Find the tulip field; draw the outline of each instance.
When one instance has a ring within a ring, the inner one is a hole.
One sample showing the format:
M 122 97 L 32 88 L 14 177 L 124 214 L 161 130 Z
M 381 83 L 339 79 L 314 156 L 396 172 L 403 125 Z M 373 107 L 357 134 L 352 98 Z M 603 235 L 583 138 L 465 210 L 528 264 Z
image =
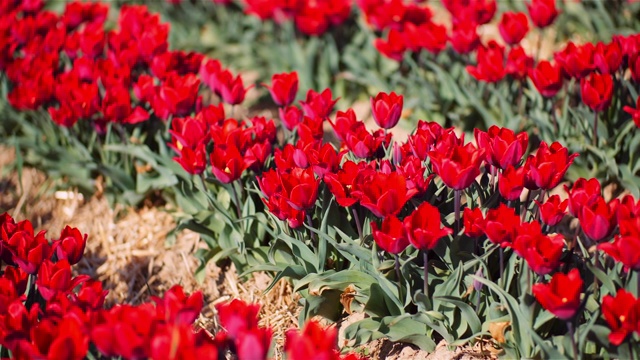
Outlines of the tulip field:
M 365 359 L 369 358 L 588 359 L 640 359 L 640 1 L 630 0 L 162 0 L 92 1 L 2 0 L 0 10 L 0 359 Z M 58 211 L 38 212 L 52 201 L 67 204 Z M 99 203 L 105 205 L 80 221 L 80 213 Z

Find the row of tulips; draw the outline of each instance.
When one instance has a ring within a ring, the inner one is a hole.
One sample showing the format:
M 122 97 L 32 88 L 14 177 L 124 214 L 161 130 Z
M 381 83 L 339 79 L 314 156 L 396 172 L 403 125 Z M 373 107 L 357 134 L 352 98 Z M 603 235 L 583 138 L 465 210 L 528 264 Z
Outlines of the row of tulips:
M 0 216 L 0 249 L 2 253 L 2 270 L 0 277 L 0 348 L 3 358 L 8 355 L 15 359 L 82 359 L 86 358 L 159 359 L 225 359 L 230 353 L 240 359 L 268 359 L 272 343 L 272 330 L 258 325 L 260 306 L 236 300 L 216 305 L 221 328 L 214 336 L 194 323 L 199 317 L 205 301 L 201 291 L 187 296 L 180 285 L 174 286 L 161 297 L 152 297 L 151 301 L 137 306 L 121 304 L 106 309 L 104 303 L 108 292 L 100 281 L 92 279 L 87 275 L 73 275 L 72 266 L 81 260 L 88 237 L 75 228 L 65 227 L 57 240 L 48 241 L 43 230 L 36 234 L 29 220 L 16 221 L 6 213 Z M 356 360 L 361 358 L 354 353 L 342 356 L 337 351 L 337 334 L 335 328 L 324 328 L 316 322 L 308 322 L 302 331 L 291 329 L 286 334 L 285 349 L 289 359 L 308 359 L 316 355 L 328 359 L 345 359 Z

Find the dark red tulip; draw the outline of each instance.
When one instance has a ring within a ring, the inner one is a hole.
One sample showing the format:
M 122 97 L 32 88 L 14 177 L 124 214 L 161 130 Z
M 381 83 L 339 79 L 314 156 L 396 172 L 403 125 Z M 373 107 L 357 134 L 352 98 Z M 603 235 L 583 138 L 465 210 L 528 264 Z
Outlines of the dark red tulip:
M 204 59 L 199 70 L 199 75 L 202 80 L 202 82 L 206 84 L 211 89 L 215 91 L 216 89 L 216 84 L 217 80 L 216 79 L 219 72 L 222 71 L 222 66 L 219 60 L 215 59 Z
M 509 201 L 514 201 L 520 198 L 520 196 L 524 187 L 525 169 L 522 167 L 516 169 L 512 165 L 508 165 L 508 167 L 499 174 L 498 179 L 498 185 L 499 191 L 502 197 Z
M 499 32 L 506 43 L 510 45 L 515 45 L 520 43 L 529 30 L 528 20 L 525 14 L 521 12 L 508 12 L 503 13 L 502 17 L 498 25 Z
M 408 190 L 405 177 L 395 172 L 388 174 L 378 172 L 371 175 L 366 181 L 358 186 L 357 190 L 352 191 L 353 196 L 360 200 L 361 205 L 367 208 L 376 216 L 382 218 L 391 215 L 397 215 L 404 206 L 407 201 L 416 194 L 416 190 Z
M 618 289 L 616 296 L 606 295 L 602 301 L 602 309 L 603 315 L 611 330 L 609 336 L 609 340 L 612 345 L 617 346 L 621 345 L 627 338 L 631 334 L 640 332 L 640 328 L 637 323 L 640 319 L 640 302 L 630 293 L 624 289 Z
M 53 242 L 52 250 L 57 254 L 58 260 L 67 259 L 71 265 L 77 264 L 82 257 L 85 249 L 88 234 L 83 234 L 76 228 L 71 228 L 70 226 L 66 226 L 62 231 L 59 239 Z
M 329 116 L 329 115 L 333 110 L 333 108 L 338 99 L 332 99 L 332 95 L 331 90 L 327 88 L 320 93 L 310 89 L 307 93 L 305 101 L 299 101 L 302 107 L 305 115 L 314 118 L 319 118 L 323 119 Z
M 532 57 L 526 54 L 525 50 L 520 46 L 515 46 L 511 48 L 507 57 L 506 69 L 506 73 L 514 78 L 518 80 L 525 80 L 533 68 L 534 61 Z
M 375 241 L 378 246 L 385 251 L 392 254 L 400 254 L 409 244 L 409 242 L 404 224 L 397 217 L 392 215 L 384 218 L 380 226 L 374 221 L 371 222 L 372 233 Z
M 485 222 L 483 214 L 479 207 L 472 209 L 465 207 L 463 214 L 464 230 L 464 234 L 472 238 L 476 238 L 481 236 L 485 234 L 484 230 L 485 226 Z
M 298 75 L 296 71 L 289 73 L 274 74 L 272 77 L 272 84 L 271 86 L 264 84 L 263 85 L 268 88 L 272 98 L 277 105 L 283 107 L 291 105 L 294 100 L 298 90 Z
M 552 143 L 550 147 L 543 141 L 534 156 L 530 155 L 525 163 L 525 175 L 526 173 L 525 185 L 528 189 L 533 190 L 537 189 L 550 190 L 557 186 L 563 178 L 568 168 L 578 154 L 568 155 L 568 149 L 557 142 Z
M 556 7 L 556 0 L 532 0 L 531 2 L 526 4 L 530 17 L 535 26 L 539 28 L 544 28 L 552 24 L 558 15 L 559 13 Z
M 301 211 L 312 209 L 315 205 L 318 193 L 319 180 L 315 178 L 312 168 L 303 169 L 299 168 L 295 168 L 289 173 L 284 173 L 280 175 L 282 183 L 284 195 L 290 205 L 295 209 Z
M 503 247 L 511 246 L 512 243 L 517 236 L 521 221 L 519 216 L 515 213 L 515 209 L 509 207 L 503 203 L 497 208 L 491 209 L 487 212 L 484 222 L 484 232 L 490 241 Z
M 530 78 L 541 95 L 548 98 L 555 96 L 562 87 L 563 83 L 562 69 L 560 65 L 556 63 L 552 64 L 551 62 L 542 59 L 529 73 L 529 78 Z
M 618 42 L 614 41 L 608 44 L 600 42 L 596 46 L 593 59 L 597 69 L 603 74 L 613 74 L 619 70 L 623 60 L 623 55 L 622 50 Z
M 352 195 L 353 186 L 356 178 L 362 169 L 360 166 L 352 161 L 348 160 L 342 166 L 336 173 L 326 173 L 323 179 L 329 190 L 334 196 L 338 204 L 343 207 L 348 207 L 354 204 L 358 201 L 356 197 Z
M 493 40 L 491 40 L 487 46 L 480 46 L 477 51 L 477 66 L 467 66 L 466 69 L 468 73 L 478 80 L 486 82 L 493 83 L 500 81 L 506 75 L 505 64 L 505 56 L 503 47 Z
M 546 202 L 542 203 L 535 201 L 538 206 L 541 221 L 545 224 L 549 226 L 554 226 L 558 224 L 563 218 L 566 213 L 566 210 L 569 203 L 569 198 L 561 201 L 559 195 L 553 195 L 548 198 Z
M 381 92 L 370 100 L 373 118 L 378 126 L 385 129 L 392 129 L 398 122 L 402 113 L 403 103 L 403 96 L 392 92 L 389 94 Z
M 601 185 L 599 180 L 595 178 L 589 179 L 578 178 L 571 188 L 570 188 L 565 185 L 565 190 L 568 194 L 569 198 L 568 208 L 570 213 L 577 218 L 581 211 L 581 208 L 585 205 L 589 205 L 598 200 L 601 196 Z
M 403 31 L 406 45 L 412 52 L 418 52 L 424 49 L 434 54 L 438 54 L 446 47 L 447 39 L 447 31 L 445 26 L 431 22 L 427 22 L 416 26 L 416 25 L 409 23 L 405 24 Z
M 439 210 L 435 207 L 427 202 L 423 202 L 413 213 L 403 220 L 411 244 L 417 249 L 425 251 L 433 249 L 441 238 L 449 235 L 453 233 L 452 229 L 446 227 L 442 227 Z
M 574 317 L 581 304 L 580 296 L 582 292 L 583 285 L 583 281 L 577 269 L 572 269 L 567 275 L 560 273 L 554 274 L 549 284 L 533 284 L 532 291 L 535 297 L 542 306 L 557 317 L 563 320 L 569 320 Z
M 630 106 L 625 106 L 624 105 L 623 110 L 632 116 L 632 119 L 638 128 L 640 128 L 640 95 L 636 101 L 636 107 L 634 108 Z
M 279 110 L 279 116 L 282 123 L 290 132 L 297 127 L 296 126 L 303 120 L 303 113 L 298 107 L 294 106 L 289 106 L 287 107 L 281 107 Z
M 629 270 L 640 271 L 640 237 L 634 234 L 635 235 L 617 235 L 612 243 L 605 242 L 598 245 L 598 249 L 602 250 L 609 255 L 615 260 L 623 264 L 625 269 Z
M 453 25 L 452 33 L 449 37 L 449 40 L 454 50 L 460 54 L 466 54 L 475 50 L 480 43 L 480 40 L 477 31 L 477 24 L 473 22 L 460 22 Z
M 184 170 L 191 174 L 199 174 L 203 173 L 206 168 L 207 164 L 207 153 L 205 144 L 201 143 L 196 145 L 194 149 L 187 147 L 181 147 L 178 152 L 179 156 L 174 157 L 173 160 L 177 162 L 182 166 Z
M 374 45 L 379 52 L 383 55 L 393 60 L 401 61 L 408 46 L 406 42 L 405 36 L 399 31 L 393 28 L 388 32 L 388 39 L 384 40 L 379 38 L 375 39 Z
M 601 196 L 598 199 L 581 207 L 578 217 L 581 226 L 584 232 L 591 240 L 596 242 L 605 240 L 610 236 L 617 226 L 617 208 L 619 204 L 619 200 L 615 199 L 607 203 Z
M 306 148 L 307 153 L 307 157 L 316 175 L 322 178 L 327 174 L 338 171 L 344 152 L 338 153 L 330 143 L 326 143 L 318 149 L 313 147 Z
M 613 91 L 613 77 L 609 74 L 600 74 L 594 73 L 587 77 L 581 79 L 581 89 L 582 101 L 594 111 L 599 112 L 608 108 L 611 102 Z
M 53 297 L 56 293 L 60 292 L 65 293 L 70 291 L 76 286 L 90 278 L 86 275 L 79 275 L 72 278 L 70 263 L 65 259 L 64 259 L 54 263 L 48 260 L 44 261 L 38 272 L 36 283 L 38 287 L 38 290 L 42 297 L 47 301 Z
M 249 304 L 237 299 L 235 299 L 229 302 L 217 304 L 216 307 L 221 324 L 231 338 L 238 338 L 248 331 L 258 327 L 258 314 L 260 310 L 260 305 L 256 304 Z
M 457 190 L 463 190 L 470 186 L 471 184 L 480 173 L 480 166 L 484 157 L 484 149 L 479 149 L 471 143 L 463 146 L 459 145 L 451 147 L 449 151 L 445 153 L 435 150 L 429 152 L 429 156 L 431 160 L 434 171 L 448 187 Z
M 630 56 L 629 57 L 629 67 L 631 74 L 632 79 L 637 82 L 640 82 L 640 53 L 636 53 Z
M 190 325 L 198 318 L 202 309 L 204 302 L 203 294 L 199 290 L 190 295 L 186 295 L 181 285 L 175 285 L 165 292 L 164 297 L 151 297 L 156 306 L 156 316 L 157 320 L 173 324 Z
M 476 142 L 479 148 L 484 148 L 487 162 L 492 165 L 504 170 L 510 165 L 515 166 L 519 165 L 528 146 L 528 134 L 525 132 L 518 133 L 517 136 L 514 131 L 506 128 L 501 128 L 494 125 L 489 128 L 486 133 L 478 129 L 473 130 Z
M 541 275 L 549 274 L 557 269 L 560 264 L 560 258 L 563 252 L 565 245 L 564 238 L 560 235 L 546 235 L 542 234 L 540 226 L 538 222 L 520 224 L 518 235 L 513 242 L 512 247 L 517 254 L 526 260 L 528 265 L 536 274 Z
M 243 102 L 247 91 L 251 87 L 245 87 L 242 78 L 240 74 L 235 77 L 228 70 L 224 70 L 219 73 L 217 78 L 219 82 L 218 87 L 219 93 L 225 103 L 232 105 L 236 105 Z
M 286 331 L 285 350 L 288 359 L 295 360 L 318 359 L 323 359 L 332 360 L 336 358 L 334 351 L 337 339 L 337 331 L 335 327 L 331 327 L 324 329 L 317 321 L 308 321 L 305 325 L 301 333 L 294 329 Z
M 13 261 L 24 271 L 30 274 L 36 274 L 41 264 L 51 256 L 51 247 L 48 241 L 45 237 L 45 233 L 43 230 L 34 236 L 32 228 L 14 232 L 9 239 L 7 239 L 5 244 L 13 255 Z
M 586 43 L 582 45 L 575 45 L 573 42 L 569 42 L 563 50 L 554 54 L 554 57 L 557 63 L 561 65 L 563 70 L 568 77 L 572 77 L 577 79 L 581 79 L 591 73 L 595 67 L 593 61 L 593 57 L 595 49 L 594 45 L 591 43 Z

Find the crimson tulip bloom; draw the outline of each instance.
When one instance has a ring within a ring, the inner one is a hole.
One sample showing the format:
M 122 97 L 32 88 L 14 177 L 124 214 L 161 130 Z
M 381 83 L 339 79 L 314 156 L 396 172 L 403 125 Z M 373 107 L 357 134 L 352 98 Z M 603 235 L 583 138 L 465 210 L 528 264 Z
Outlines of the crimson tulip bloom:
M 420 250 L 427 251 L 433 249 L 441 238 L 449 235 L 453 233 L 452 229 L 445 227 L 441 227 L 440 213 L 438 209 L 427 202 L 423 202 L 411 215 L 404 219 L 404 223 L 410 243 L 416 248 Z
M 387 94 L 382 91 L 370 100 L 373 118 L 378 126 L 385 129 L 392 129 L 398 122 L 402 113 L 403 103 L 403 95 L 398 95 L 394 92 Z
M 215 306 L 222 326 L 223 326 L 227 333 L 232 338 L 237 338 L 247 331 L 258 327 L 258 314 L 260 310 L 260 305 L 256 304 L 247 304 L 241 300 L 235 299 L 229 302 L 218 304 Z
M 578 269 L 572 269 L 568 274 L 558 273 L 554 274 L 549 284 L 534 284 L 532 290 L 535 297 L 542 306 L 557 317 L 565 321 L 573 318 L 581 305 L 580 296 L 582 292 L 583 282 Z
M 514 201 L 520 198 L 520 196 L 524 187 L 524 175 L 525 169 L 521 167 L 516 169 L 512 165 L 508 165 L 508 166 L 503 172 L 499 174 L 498 179 L 498 185 L 499 191 L 502 197 L 509 201 Z
M 366 182 L 359 185 L 357 190 L 352 192 L 353 196 L 359 199 L 361 205 L 367 208 L 376 216 L 382 218 L 391 215 L 397 215 L 404 206 L 407 201 L 416 194 L 417 190 L 408 190 L 405 177 L 395 172 L 388 174 L 378 172 L 367 178 Z
M 624 105 L 623 110 L 632 116 L 632 119 L 638 128 L 640 128 L 640 95 L 636 101 L 636 107 L 634 108 L 630 106 L 625 106 Z
M 89 279 L 89 275 L 79 275 L 73 278 L 71 272 L 71 267 L 66 258 L 55 263 L 48 260 L 45 260 L 39 270 L 36 282 L 39 292 L 44 299 L 48 302 L 57 292 L 61 292 L 65 293 L 71 290 L 81 283 Z
M 514 167 L 518 166 L 528 146 L 528 134 L 525 132 L 518 133 L 516 136 L 515 132 L 507 128 L 501 128 L 494 125 L 489 128 L 486 133 L 478 129 L 474 129 L 474 134 L 478 148 L 484 148 L 487 162 L 492 165 L 504 170 L 510 165 Z
M 504 12 L 498 26 L 499 32 L 507 44 L 512 45 L 518 44 L 522 40 L 529 30 L 528 20 L 525 14 L 521 12 L 516 13 L 514 12 Z
M 471 209 L 467 207 L 463 211 L 464 233 L 468 236 L 474 238 L 484 235 L 485 221 L 483 214 L 480 208 Z
M 598 179 L 594 178 L 587 180 L 579 177 L 570 189 L 565 184 L 565 190 L 568 194 L 568 205 L 569 213 L 575 217 L 577 217 L 581 212 L 581 208 L 586 205 L 590 205 L 602 196 L 601 189 L 601 185 Z
M 525 50 L 520 46 L 515 46 L 511 48 L 507 57 L 506 69 L 506 73 L 514 78 L 514 79 L 523 80 L 527 77 L 533 67 L 534 61 L 532 57 L 526 54 Z
M 65 226 L 58 240 L 53 243 L 52 249 L 57 255 L 58 260 L 67 259 L 71 265 L 77 264 L 82 257 L 85 249 L 88 234 L 83 234 L 76 228 L 72 228 L 69 226 Z
M 305 169 L 295 168 L 288 174 L 285 173 L 280 175 L 282 183 L 284 195 L 291 206 L 296 210 L 303 211 L 314 208 L 318 193 L 319 180 L 316 179 L 312 169 L 310 168 Z
M 467 66 L 466 69 L 468 73 L 478 80 L 493 83 L 500 81 L 506 75 L 505 64 L 504 48 L 492 39 L 487 46 L 480 46 L 477 51 L 477 66 Z
M 221 183 L 228 184 L 240 178 L 245 170 L 251 166 L 252 164 L 248 162 L 248 159 L 242 156 L 235 145 L 222 145 L 215 146 L 213 151 L 210 155 L 210 160 L 212 167 L 212 173 Z
M 618 71 L 618 70 L 622 64 L 623 58 L 622 50 L 619 43 L 613 40 L 611 43 L 607 44 L 600 42 L 596 46 L 593 59 L 597 69 L 603 74 L 613 74 Z
M 447 31 L 445 26 L 431 22 L 427 22 L 417 26 L 411 23 L 404 24 L 403 33 L 407 47 L 414 52 L 418 52 L 423 49 L 425 49 L 433 54 L 438 54 L 446 47 L 447 39 Z
M 564 238 L 560 235 L 555 235 L 551 236 L 542 234 L 539 222 L 523 223 L 519 229 L 519 234 L 513 242 L 512 247 L 517 254 L 526 260 L 530 268 L 538 275 L 546 275 L 556 270 L 560 264 L 560 260 L 565 246 Z
M 640 271 L 640 238 L 636 235 L 618 235 L 612 243 L 603 243 L 598 245 L 598 248 L 608 254 L 617 261 L 623 264 L 625 269 L 629 270 Z
M 539 28 L 544 28 L 552 24 L 558 15 L 559 13 L 556 7 L 556 0 L 532 0 L 531 3 L 526 4 L 530 17 L 535 26 Z
M 581 79 L 589 74 L 594 70 L 595 66 L 593 62 L 593 57 L 595 48 L 592 43 L 586 43 L 582 45 L 577 45 L 570 41 L 563 50 L 554 54 L 555 60 L 561 65 L 563 70 L 568 77 L 572 77 L 577 79 Z
M 298 75 L 295 71 L 290 73 L 274 74 L 272 77 L 272 84 L 271 86 L 264 84 L 263 85 L 268 88 L 272 98 L 277 105 L 283 107 L 291 105 L 295 98 L 298 88 Z
M 484 157 L 484 149 L 479 149 L 474 145 L 470 143 L 464 146 L 460 145 L 453 146 L 446 154 L 437 150 L 430 151 L 429 154 L 434 171 L 448 187 L 457 190 L 463 190 L 470 186 L 471 184 L 480 173 L 480 166 Z
M 24 271 L 30 274 L 36 274 L 41 264 L 51 256 L 51 247 L 45 236 L 45 231 L 40 232 L 34 236 L 32 229 L 18 230 L 10 236 L 6 241 L 5 245 L 13 255 L 12 260 Z
M 585 234 L 593 241 L 599 242 L 608 238 L 613 232 L 617 225 L 617 209 L 619 204 L 619 200 L 615 199 L 606 204 L 605 199 L 601 197 L 589 204 L 582 206 L 577 218 L 580 220 L 580 224 Z
M 600 74 L 594 73 L 587 77 L 581 79 L 581 93 L 583 102 L 593 110 L 599 112 L 608 108 L 611 102 L 613 91 L 613 80 L 611 74 Z
M 392 28 L 388 34 L 388 39 L 384 40 L 379 38 L 375 39 L 374 45 L 379 52 L 383 55 L 393 60 L 401 61 L 408 46 L 406 42 L 405 36 L 399 31 Z
M 348 207 L 354 204 L 358 201 L 356 197 L 352 195 L 352 191 L 355 179 L 362 170 L 362 168 L 357 164 L 351 161 L 346 161 L 336 173 L 326 173 L 323 179 L 329 190 L 334 196 L 338 204 L 343 207 Z
M 497 208 L 491 209 L 488 211 L 484 220 L 484 232 L 490 241 L 501 246 L 503 248 L 510 246 L 518 234 L 521 222 L 520 217 L 515 213 L 515 209 L 509 207 L 503 203 Z
M 454 50 L 459 54 L 466 54 L 475 50 L 480 43 L 479 37 L 477 33 L 477 24 L 473 22 L 463 22 L 459 23 L 454 23 L 452 33 L 449 37 L 449 40 Z
M 525 164 L 526 173 L 525 183 L 525 187 L 531 190 L 539 189 L 550 190 L 557 186 L 564 176 L 567 170 L 572 163 L 577 154 L 568 155 L 568 149 L 557 142 L 552 143 L 550 147 L 543 141 L 540 146 L 535 155 L 530 155 Z
M 560 65 L 556 63 L 554 64 L 545 60 L 541 60 L 534 68 L 529 71 L 529 78 L 533 81 L 534 85 L 541 95 L 548 98 L 555 96 L 562 87 L 563 83 L 562 69 Z
M 634 332 L 640 332 L 637 322 L 640 317 L 640 302 L 630 293 L 624 289 L 618 289 L 616 296 L 607 295 L 603 298 L 602 307 L 603 316 L 611 329 L 609 336 L 609 340 L 611 344 L 617 346 L 621 345 L 630 334 Z
M 246 93 L 251 87 L 245 87 L 241 75 L 239 74 L 235 77 L 227 70 L 219 72 L 217 79 L 218 79 L 218 83 L 217 87 L 220 95 L 225 103 L 232 105 L 236 105 L 241 103 L 244 101 Z
M 554 226 L 558 224 L 563 218 L 566 213 L 566 210 L 569 203 L 568 199 L 561 201 L 559 195 L 553 195 L 548 198 L 546 202 L 542 203 L 535 201 L 539 208 L 540 218 L 544 224 L 550 226 Z
M 388 253 L 394 254 L 398 254 L 405 250 L 409 243 L 404 225 L 396 216 L 391 215 L 384 218 L 380 227 L 378 226 L 377 222 L 373 221 L 371 222 L 371 226 L 373 237 L 377 245 Z
M 337 331 L 335 327 L 323 328 L 317 321 L 308 321 L 300 333 L 295 329 L 288 330 L 286 333 L 285 350 L 288 359 L 296 360 L 317 359 L 334 359 L 335 355 L 334 350 L 337 339 Z
M 196 146 L 195 150 L 188 147 L 182 147 L 179 151 L 179 156 L 173 157 L 173 160 L 179 163 L 183 168 L 187 172 L 191 174 L 200 174 L 204 172 L 206 168 L 207 164 L 207 154 L 205 144 L 201 143 Z
M 334 106 L 338 99 L 332 99 L 332 91 L 328 88 L 319 93 L 311 89 L 307 93 L 305 101 L 299 101 L 302 107 L 305 115 L 314 118 L 319 118 L 323 119 L 329 116 L 332 111 Z
M 281 107 L 279 110 L 279 116 L 282 123 L 290 132 L 302 121 L 303 117 L 302 110 L 295 106 L 289 106 L 287 107 Z

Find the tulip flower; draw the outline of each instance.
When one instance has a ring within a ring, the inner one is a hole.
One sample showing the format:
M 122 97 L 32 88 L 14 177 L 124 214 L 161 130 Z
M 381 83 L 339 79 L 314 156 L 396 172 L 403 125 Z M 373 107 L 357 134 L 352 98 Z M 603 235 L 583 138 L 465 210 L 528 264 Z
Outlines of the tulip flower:
M 613 233 L 617 225 L 617 208 L 619 204 L 619 199 L 614 199 L 608 203 L 601 197 L 600 197 L 592 203 L 582 206 L 578 218 L 583 231 L 591 240 L 597 242 L 605 240 Z
M 631 333 L 640 333 L 637 321 L 640 317 L 640 302 L 630 293 L 624 289 L 618 289 L 616 296 L 606 295 L 603 299 L 601 308 L 604 317 L 611 330 L 609 337 L 610 343 L 615 346 L 620 346 Z
M 517 136 L 514 131 L 506 128 L 501 128 L 494 125 L 489 128 L 486 133 L 478 129 L 474 129 L 474 134 L 478 148 L 484 148 L 487 162 L 492 165 L 505 170 L 510 164 L 514 167 L 519 165 L 523 155 L 528 146 L 528 134 L 525 132 L 518 133 Z
M 593 57 L 595 49 L 594 45 L 591 43 L 586 43 L 583 45 L 577 45 L 573 42 L 569 42 L 562 51 L 555 53 L 554 57 L 556 62 L 560 64 L 565 74 L 569 77 L 580 79 L 584 78 L 594 70 L 595 66 L 593 62 Z
M 548 198 L 546 202 L 542 203 L 535 201 L 538 206 L 541 221 L 549 227 L 557 225 L 563 218 L 566 213 L 566 210 L 569 203 L 568 199 L 561 201 L 559 195 L 553 195 Z
M 384 40 L 379 38 L 375 39 L 374 45 L 379 52 L 383 55 L 393 60 L 401 61 L 408 46 L 408 45 L 404 36 L 401 32 L 397 30 L 392 28 L 388 34 L 388 39 Z
M 26 229 L 17 231 L 11 235 L 4 245 L 9 249 L 13 255 L 13 261 L 24 271 L 30 274 L 36 274 L 41 264 L 50 257 L 51 251 L 51 247 L 44 235 L 44 231 L 39 232 L 35 237 L 32 229 Z
M 506 68 L 506 73 L 515 79 L 520 80 L 525 80 L 533 67 L 534 61 L 532 57 L 526 54 L 525 50 L 520 46 L 515 46 L 510 49 L 507 58 Z
M 611 101 L 613 90 L 613 80 L 610 74 L 601 75 L 596 73 L 593 73 L 588 77 L 581 79 L 581 89 L 582 99 L 584 103 L 597 113 L 608 108 Z
M 541 275 L 549 274 L 557 269 L 560 264 L 560 260 L 565 246 L 564 238 L 560 235 L 555 235 L 551 236 L 542 234 L 540 226 L 538 222 L 520 224 L 519 233 L 513 242 L 512 246 L 515 252 L 525 260 L 529 266 L 536 274 Z
M 377 125 L 384 129 L 392 129 L 398 122 L 401 115 L 403 104 L 403 95 L 398 95 L 394 92 L 387 94 L 383 92 L 379 92 L 374 98 L 371 98 L 371 105 L 373 117 Z
M 531 190 L 539 189 L 548 190 L 552 189 L 558 185 L 563 178 L 567 170 L 575 158 L 578 154 L 568 155 L 568 149 L 557 142 L 552 143 L 550 147 L 544 140 L 535 154 L 528 157 L 525 163 L 525 187 Z
M 575 217 L 578 217 L 581 212 L 581 208 L 586 205 L 589 206 L 596 201 L 602 196 L 601 189 L 601 185 L 598 179 L 594 178 L 587 180 L 583 178 L 579 178 L 575 182 L 571 188 L 570 188 L 565 185 L 565 190 L 568 194 L 568 205 L 569 213 Z
M 465 208 L 463 213 L 464 229 L 465 235 L 466 235 L 472 238 L 476 238 L 481 236 L 484 234 L 484 230 L 485 224 L 484 217 L 480 208 L 471 209 L 467 207 Z
M 457 190 L 463 190 L 470 186 L 471 184 L 480 173 L 480 166 L 484 158 L 485 149 L 479 149 L 471 143 L 463 146 L 462 145 L 454 146 L 448 151 L 444 153 L 438 150 L 429 151 L 429 156 L 431 160 L 434 171 L 448 187 Z
M 552 24 L 558 15 L 559 13 L 556 7 L 556 0 L 533 0 L 529 3 L 528 1 L 526 4 L 530 17 L 535 26 L 539 28 L 544 28 Z
M 285 350 L 288 359 L 295 360 L 320 359 L 335 359 L 334 349 L 337 338 L 337 331 L 335 327 L 331 327 L 324 329 L 317 321 L 309 321 L 303 328 L 301 333 L 294 329 L 286 331 Z
M 617 235 L 612 243 L 602 243 L 598 245 L 598 248 L 611 256 L 615 260 L 623 264 L 625 269 L 629 270 L 640 271 L 640 237 L 632 235 Z
M 58 262 L 54 263 L 49 260 L 45 260 L 38 271 L 36 283 L 40 294 L 46 301 L 50 300 L 56 293 L 60 292 L 65 293 L 71 290 L 81 283 L 89 279 L 89 275 L 79 275 L 72 278 L 71 267 L 67 260 L 59 260 Z
M 77 264 L 81 259 L 85 249 L 88 234 L 81 235 L 83 234 L 76 228 L 72 228 L 69 226 L 65 226 L 58 240 L 53 242 L 52 251 L 56 253 L 58 260 L 67 259 L 71 265 Z
M 210 160 L 212 167 L 212 173 L 221 183 L 228 184 L 240 178 L 245 170 L 252 165 L 247 161 L 248 159 L 242 156 L 235 145 L 227 145 L 224 144 L 215 146 L 213 151 L 210 155 Z
M 623 58 L 622 50 L 618 42 L 614 41 L 608 44 L 600 42 L 596 46 L 593 59 L 597 69 L 603 74 L 613 74 L 618 71 L 618 70 L 622 64 Z
M 581 304 L 580 296 L 582 292 L 583 282 L 578 269 L 572 269 L 568 274 L 558 273 L 554 274 L 549 284 L 535 284 L 532 288 L 533 294 L 539 303 L 547 310 L 559 318 L 566 321 L 572 319 L 575 315 Z
M 407 201 L 416 194 L 417 190 L 408 190 L 405 177 L 395 172 L 389 174 L 379 173 L 375 173 L 368 177 L 365 183 L 358 184 L 357 190 L 352 191 L 353 196 L 359 199 L 361 205 L 370 210 L 376 216 L 382 218 L 391 215 L 397 215 L 402 209 Z
M 282 123 L 290 132 L 303 120 L 303 116 L 302 110 L 295 106 L 289 106 L 287 107 L 281 107 L 279 110 L 279 116 Z
M 487 212 L 484 222 L 484 232 L 490 241 L 501 246 L 503 248 L 511 245 L 517 234 L 520 223 L 520 217 L 516 214 L 514 209 L 509 207 L 503 203 L 498 206 L 497 208 L 491 209 Z
M 512 45 L 519 44 L 529 30 L 528 20 L 525 14 L 521 12 L 516 13 L 514 12 L 504 12 L 498 26 L 499 32 L 507 44 Z
M 374 220 L 371 223 L 372 234 L 377 245 L 388 253 L 395 254 L 401 253 L 409 244 L 406 231 L 402 221 L 401 221 L 395 216 L 391 215 L 384 218 L 380 227 Z
M 492 39 L 487 46 L 480 46 L 477 51 L 477 66 L 467 66 L 466 69 L 468 73 L 478 80 L 486 82 L 493 83 L 500 81 L 506 75 L 505 64 L 504 48 Z
M 329 115 L 333 110 L 333 108 L 338 99 L 332 99 L 332 95 L 331 90 L 327 88 L 320 93 L 314 92 L 316 91 L 310 89 L 307 93 L 306 98 L 303 102 L 301 99 L 300 103 L 303 109 L 305 115 L 314 118 L 319 118 L 323 119 L 329 116 Z
M 454 23 L 452 33 L 449 37 L 449 40 L 454 50 L 459 54 L 466 54 L 475 50 L 480 43 L 480 40 L 477 31 L 477 25 L 473 22 L 463 22 L 459 23 Z
M 554 64 L 546 60 L 542 60 L 537 64 L 535 68 L 531 69 L 529 73 L 529 77 L 540 94 L 545 97 L 550 98 L 556 95 L 558 91 L 562 88 L 563 84 L 562 69 L 560 65 L 556 63 Z
M 277 105 L 281 107 L 286 107 L 292 104 L 298 90 L 298 75 L 295 71 L 290 73 L 274 74 L 272 77 L 272 84 L 271 86 L 264 84 L 263 85 L 268 88 L 272 98 Z
M 520 198 L 520 196 L 524 187 L 524 175 L 525 169 L 522 167 L 516 169 L 512 165 L 508 165 L 508 167 L 499 174 L 498 179 L 498 188 L 500 193 L 502 197 L 509 201 L 514 201 Z
M 280 175 L 282 183 L 283 194 L 290 206 L 299 211 L 305 211 L 314 208 L 318 192 L 319 180 L 315 178 L 312 168 L 303 169 L 299 168 L 295 168 L 289 173 L 284 173 Z

